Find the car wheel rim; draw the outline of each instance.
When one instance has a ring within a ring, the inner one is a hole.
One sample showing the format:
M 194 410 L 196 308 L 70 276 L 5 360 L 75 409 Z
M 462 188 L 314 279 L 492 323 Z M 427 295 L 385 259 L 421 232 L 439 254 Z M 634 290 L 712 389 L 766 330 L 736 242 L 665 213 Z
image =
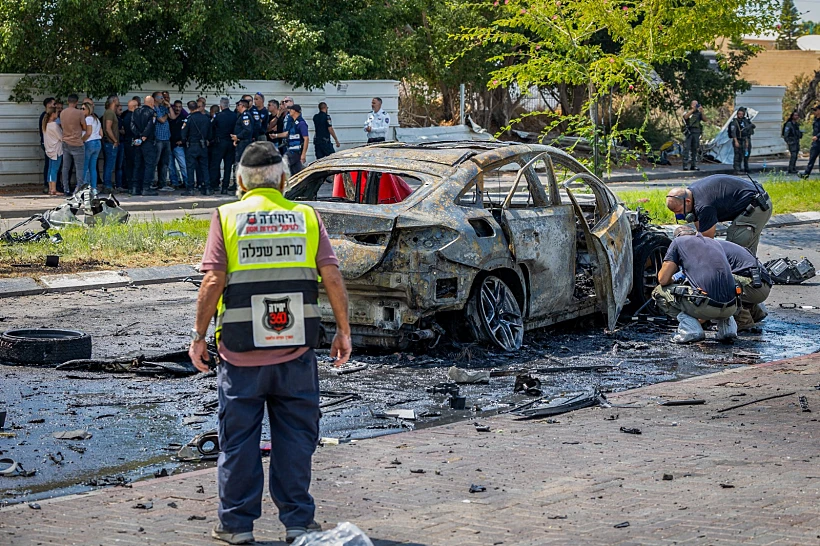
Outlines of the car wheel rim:
M 644 271 L 644 295 L 646 300 L 651 299 L 653 291 L 658 284 L 658 274 L 662 265 L 666 250 L 657 246 L 646 260 Z
M 519 349 L 523 342 L 523 335 L 524 331 L 522 314 L 514 295 L 507 285 L 495 277 L 487 277 L 482 284 L 480 294 L 480 306 L 483 325 L 493 342 L 501 348 L 507 351 L 513 351 Z

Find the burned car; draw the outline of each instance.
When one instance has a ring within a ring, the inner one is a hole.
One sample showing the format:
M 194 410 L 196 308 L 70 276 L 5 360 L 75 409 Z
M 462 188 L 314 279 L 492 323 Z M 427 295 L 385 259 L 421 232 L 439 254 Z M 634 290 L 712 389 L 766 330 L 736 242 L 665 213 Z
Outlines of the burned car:
M 642 304 L 648 297 L 669 240 L 650 227 L 645 217 L 625 208 L 603 182 L 567 153 L 549 146 L 495 142 L 439 142 L 423 144 L 387 143 L 342 151 L 316 162 L 290 179 L 286 194 L 289 199 L 309 202 L 321 215 L 338 258 L 350 297 L 350 319 L 354 346 L 402 349 L 415 342 L 434 343 L 445 332 L 459 339 L 472 338 L 512 352 L 522 346 L 524 331 L 597 312 L 605 313 L 611 330 L 625 303 Z M 319 297 L 323 325 L 330 336 L 336 328 L 327 298 Z

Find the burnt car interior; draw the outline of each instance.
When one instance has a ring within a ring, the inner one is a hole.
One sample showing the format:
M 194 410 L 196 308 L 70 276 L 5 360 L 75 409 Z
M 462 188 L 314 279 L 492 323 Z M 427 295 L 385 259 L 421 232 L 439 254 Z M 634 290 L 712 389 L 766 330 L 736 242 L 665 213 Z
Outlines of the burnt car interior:
M 369 205 L 383 205 L 399 203 L 415 192 L 424 182 L 416 176 L 404 173 L 383 171 L 351 170 L 335 170 L 314 173 L 286 192 L 286 197 L 295 201 L 311 201 L 334 202 Z

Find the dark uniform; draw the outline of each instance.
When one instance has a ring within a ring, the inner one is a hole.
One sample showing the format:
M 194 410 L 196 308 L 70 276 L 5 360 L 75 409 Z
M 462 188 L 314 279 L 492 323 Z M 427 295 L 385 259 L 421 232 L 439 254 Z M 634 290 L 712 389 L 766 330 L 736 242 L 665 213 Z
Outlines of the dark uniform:
M 803 134 L 798 123 L 790 119 L 784 124 L 782 136 L 787 144 L 790 155 L 790 161 L 787 173 L 794 174 L 798 172 L 796 168 L 796 162 L 800 147 L 800 140 Z
M 135 162 L 134 177 L 130 191 L 133 195 L 154 194 L 150 187 L 153 180 L 156 163 L 155 128 L 156 110 L 144 104 L 131 115 L 131 131 L 134 136 Z M 145 136 L 144 142 L 140 139 Z M 136 144 L 139 138 L 140 143 Z
M 301 161 L 301 157 L 304 145 L 304 137 L 308 137 L 308 129 L 306 121 L 300 116 L 294 121 L 291 116 L 291 123 L 288 130 L 288 140 L 287 157 L 291 174 L 295 174 L 301 171 L 305 167 Z
M 237 138 L 235 150 L 235 163 L 238 164 L 247 146 L 253 141 L 255 124 L 252 115 L 248 109 L 244 113 L 238 114 L 234 128 L 233 133 Z
M 759 238 L 763 228 L 772 214 L 772 204 L 769 195 L 758 185 L 749 180 L 727 175 L 712 175 L 693 183 L 688 189 L 692 192 L 693 206 L 694 210 L 685 213 L 693 212 L 698 223 L 698 231 L 706 232 L 720 222 L 732 222 L 727 231 L 726 239 L 748 249 L 752 254 L 756 254 Z
M 685 122 L 686 137 L 683 152 L 683 170 L 690 168 L 696 170 L 696 160 L 702 132 L 702 113 L 696 109 Z
M 738 144 L 734 149 L 733 169 L 736 174 L 742 172 L 749 173 L 748 163 L 751 152 L 751 137 L 754 131 L 755 126 L 745 115 L 742 119 L 737 117 L 730 122 L 728 131 L 730 139 L 737 139 Z
M 815 117 L 812 127 L 812 136 L 817 138 L 812 141 L 809 160 L 803 175 L 805 177 L 809 176 L 813 168 L 815 162 L 820 154 L 820 118 Z
M 268 140 L 266 134 L 268 125 L 270 118 L 270 114 L 267 109 L 263 108 L 261 111 L 254 105 L 250 108 L 250 112 L 254 120 L 254 129 L 253 140 L 264 141 Z
M 212 124 L 213 129 L 212 133 L 213 141 L 210 162 L 210 186 L 214 191 L 220 187 L 220 164 L 224 162 L 221 189 L 226 190 L 229 186 L 232 168 L 235 156 L 235 148 L 230 135 L 233 134 L 237 119 L 236 113 L 226 107 L 216 115 Z
M 731 268 L 736 283 L 741 289 L 741 304 L 735 316 L 739 329 L 746 329 L 763 320 L 767 315 L 763 302 L 768 298 L 773 284 L 770 274 L 764 265 L 746 249 L 729 241 L 717 240 L 723 249 Z
M 320 111 L 313 116 L 313 120 L 315 131 L 315 137 L 314 146 L 316 159 L 320 159 L 329 155 L 333 154 L 335 150 L 331 141 L 331 136 L 329 130 L 332 125 L 332 119 L 328 113 Z
M 136 137 L 131 128 L 131 119 L 133 112 L 129 110 L 124 111 L 120 120 L 121 125 L 125 132 L 122 135 L 120 144 L 123 148 L 124 157 L 124 161 L 122 181 L 122 185 L 121 189 L 130 190 L 132 186 L 134 178 L 135 158 L 135 150 L 133 145 L 133 141 Z
M 210 192 L 208 173 L 208 156 L 207 147 L 211 137 L 211 124 L 208 115 L 198 111 L 187 117 L 183 123 L 181 135 L 187 149 L 185 154 L 187 171 L 186 189 L 190 192 L 198 186 L 203 195 Z M 193 181 L 196 175 L 196 186 Z

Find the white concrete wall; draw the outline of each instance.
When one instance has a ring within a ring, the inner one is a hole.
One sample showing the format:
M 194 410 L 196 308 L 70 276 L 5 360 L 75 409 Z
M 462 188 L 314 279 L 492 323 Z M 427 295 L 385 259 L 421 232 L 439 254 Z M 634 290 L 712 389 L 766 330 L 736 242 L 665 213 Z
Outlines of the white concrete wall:
M 243 80 L 240 84 L 221 93 L 202 94 L 208 99 L 208 106 L 218 104 L 220 96 L 228 96 L 234 102 L 244 94 L 262 93 L 266 100 L 273 98 L 279 100 L 286 95 L 292 96 L 295 103 L 303 107 L 302 113 L 310 129 L 311 144 L 308 154 L 308 161 L 314 160 L 313 145 L 314 128 L 312 121 L 313 115 L 318 112 L 318 102 L 327 102 L 336 133 L 344 149 L 359 146 L 367 141 L 362 127 L 369 111 L 372 97 L 377 96 L 384 100 L 383 108 L 391 115 L 391 123 L 398 120 L 398 82 L 390 80 L 350 80 L 312 90 L 293 87 L 283 81 Z M 34 102 L 20 104 L 7 101 L 13 87 L 20 75 L 2 74 L 0 78 L 0 186 L 42 183 L 43 155 L 40 146 L 37 125 L 45 96 L 34 96 Z M 194 90 L 186 90 L 180 93 L 171 86 L 161 83 L 148 83 L 140 89 L 133 90 L 121 96 L 124 105 L 134 95 L 145 96 L 159 90 L 169 90 L 172 100 L 180 99 L 185 103 L 201 95 Z M 102 115 L 104 98 L 97 102 L 97 114 Z M 389 140 L 393 140 L 392 131 Z
M 782 86 L 753 86 L 748 92 L 737 95 L 735 99 L 735 107 L 745 106 L 758 112 L 753 122 L 756 126 L 752 141 L 752 150 L 751 157 L 784 153 L 788 151 L 784 140 L 781 135 L 781 129 L 784 121 L 782 109 L 782 102 L 786 88 Z

